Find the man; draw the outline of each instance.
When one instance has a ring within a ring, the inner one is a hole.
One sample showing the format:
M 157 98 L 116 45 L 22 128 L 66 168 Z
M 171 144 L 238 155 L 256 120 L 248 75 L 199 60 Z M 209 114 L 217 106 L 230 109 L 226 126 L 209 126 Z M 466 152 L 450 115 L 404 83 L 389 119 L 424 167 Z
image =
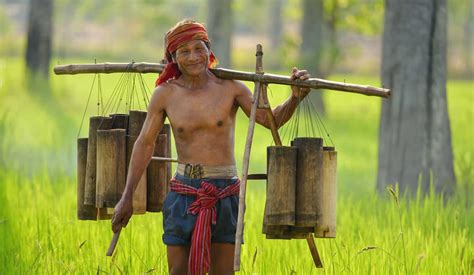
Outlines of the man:
M 244 84 L 238 81 L 224 80 L 215 77 L 208 69 L 216 60 L 210 48 L 210 43 L 204 25 L 188 20 L 180 22 L 167 33 L 165 38 L 167 65 L 157 81 L 157 86 L 149 103 L 147 116 L 142 130 L 135 144 L 131 158 L 125 191 L 116 207 L 112 223 L 112 230 L 116 232 L 127 224 L 132 214 L 132 196 L 139 180 L 151 159 L 156 138 L 167 116 L 171 125 L 175 140 L 179 163 L 175 177 L 171 181 L 171 189 L 163 205 L 164 242 L 167 246 L 168 261 L 170 274 L 199 274 L 209 272 L 213 274 L 233 274 L 233 259 L 238 206 L 238 196 L 239 184 L 234 156 L 234 134 L 236 115 L 239 106 L 249 117 L 252 103 L 252 94 Z M 301 98 L 307 95 L 310 90 L 292 87 L 292 95 L 282 104 L 273 110 L 277 125 L 282 125 L 289 120 Z M 271 127 L 264 111 L 257 110 L 256 121 L 267 128 Z M 309 73 L 293 68 L 292 77 L 304 80 L 309 78 Z

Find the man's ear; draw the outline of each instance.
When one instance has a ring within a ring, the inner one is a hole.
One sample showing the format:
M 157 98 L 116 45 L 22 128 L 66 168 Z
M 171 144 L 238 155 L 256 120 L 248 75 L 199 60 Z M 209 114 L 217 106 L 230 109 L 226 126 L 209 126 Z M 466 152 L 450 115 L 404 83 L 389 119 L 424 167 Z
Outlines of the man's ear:
M 171 55 L 172 61 L 173 63 L 177 63 L 176 58 L 176 54 L 174 53 L 172 54 Z

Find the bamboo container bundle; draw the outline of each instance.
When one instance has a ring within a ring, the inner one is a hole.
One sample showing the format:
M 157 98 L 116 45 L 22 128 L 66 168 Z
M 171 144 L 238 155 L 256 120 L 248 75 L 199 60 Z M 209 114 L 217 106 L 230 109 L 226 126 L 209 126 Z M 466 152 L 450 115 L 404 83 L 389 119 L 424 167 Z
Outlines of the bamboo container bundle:
M 79 220 L 97 220 L 97 211 L 95 206 L 89 205 L 84 205 L 84 194 L 86 173 L 87 159 L 88 138 L 79 138 L 77 141 L 77 216 Z
M 113 217 L 114 209 L 115 208 L 105 207 L 103 208 L 97 208 L 97 220 L 109 220 Z
M 297 148 L 286 146 L 269 146 L 267 149 L 267 193 L 264 217 L 263 233 L 266 233 L 268 239 L 290 239 L 290 226 L 295 226 L 295 198 L 296 176 Z
M 129 119 L 129 115 L 125 114 L 110 114 L 110 116 L 112 119 L 112 128 L 115 129 L 128 129 Z
M 112 118 L 108 117 L 100 116 L 95 116 L 90 118 L 89 129 L 89 134 L 87 150 L 87 158 L 85 183 L 84 192 L 84 204 L 89 205 L 95 205 L 96 199 L 96 193 L 97 153 L 97 132 L 99 129 L 102 130 L 111 129 L 112 125 Z
M 336 176 L 337 174 L 337 152 L 334 147 L 323 147 L 323 158 L 322 181 L 322 195 L 318 202 L 321 205 L 317 208 L 321 209 L 321 216 L 315 228 L 315 236 L 321 238 L 336 238 L 336 212 L 337 184 Z
M 128 135 L 126 136 L 127 158 L 126 156 L 127 162 L 126 161 L 127 172 L 129 166 L 133 147 L 140 133 L 146 118 L 147 113 L 143 111 L 137 111 L 131 110 L 129 114 L 128 121 Z M 135 190 L 133 197 L 133 208 L 134 214 L 146 214 L 147 186 L 146 180 L 147 182 L 146 172 L 144 172 L 139 181 Z
M 147 211 L 152 212 L 161 212 L 162 210 L 164 199 L 169 190 L 169 180 L 171 176 L 171 163 L 154 160 L 151 160 L 148 166 L 147 171 Z M 171 157 L 171 130 L 169 124 L 165 124 L 162 129 L 156 140 L 153 156 L 164 157 Z
M 97 172 L 96 208 L 114 208 L 120 199 L 125 186 L 126 178 L 126 129 L 112 129 L 110 130 L 101 130 L 97 131 Z
M 296 173 L 296 216 L 295 227 L 292 228 L 294 238 L 303 238 L 306 233 L 314 232 L 314 228 L 318 221 L 320 213 L 320 209 L 317 209 L 318 205 L 316 202 L 319 196 L 321 196 L 323 151 L 323 142 L 321 138 L 295 138 L 293 141 L 293 145 L 298 148 L 298 153 Z

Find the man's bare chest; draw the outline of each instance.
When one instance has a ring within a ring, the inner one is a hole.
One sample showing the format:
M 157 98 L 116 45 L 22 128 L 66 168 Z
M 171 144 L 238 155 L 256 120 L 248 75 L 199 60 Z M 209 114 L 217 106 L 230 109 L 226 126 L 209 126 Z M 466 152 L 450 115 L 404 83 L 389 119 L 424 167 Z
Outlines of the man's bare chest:
M 208 129 L 221 128 L 233 123 L 233 118 L 235 115 L 235 111 L 234 98 L 224 91 L 213 91 L 209 92 L 203 92 L 194 94 L 182 92 L 174 94 L 170 101 L 168 103 L 166 109 L 166 113 L 171 124 L 176 131 L 181 132 L 192 132 L 198 129 Z

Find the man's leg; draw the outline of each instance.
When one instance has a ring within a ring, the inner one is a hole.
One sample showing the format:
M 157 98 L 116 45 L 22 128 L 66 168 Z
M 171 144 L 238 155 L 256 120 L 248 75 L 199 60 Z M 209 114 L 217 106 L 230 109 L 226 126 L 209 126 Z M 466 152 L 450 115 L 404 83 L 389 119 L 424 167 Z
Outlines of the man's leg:
M 221 275 L 234 274 L 233 268 L 234 258 L 234 249 L 235 245 L 228 243 L 213 243 L 211 246 L 211 262 L 210 275 Z
M 167 253 L 169 270 L 169 274 L 174 275 L 187 275 L 188 267 L 189 250 L 189 246 L 174 246 L 168 245 L 167 248 Z

